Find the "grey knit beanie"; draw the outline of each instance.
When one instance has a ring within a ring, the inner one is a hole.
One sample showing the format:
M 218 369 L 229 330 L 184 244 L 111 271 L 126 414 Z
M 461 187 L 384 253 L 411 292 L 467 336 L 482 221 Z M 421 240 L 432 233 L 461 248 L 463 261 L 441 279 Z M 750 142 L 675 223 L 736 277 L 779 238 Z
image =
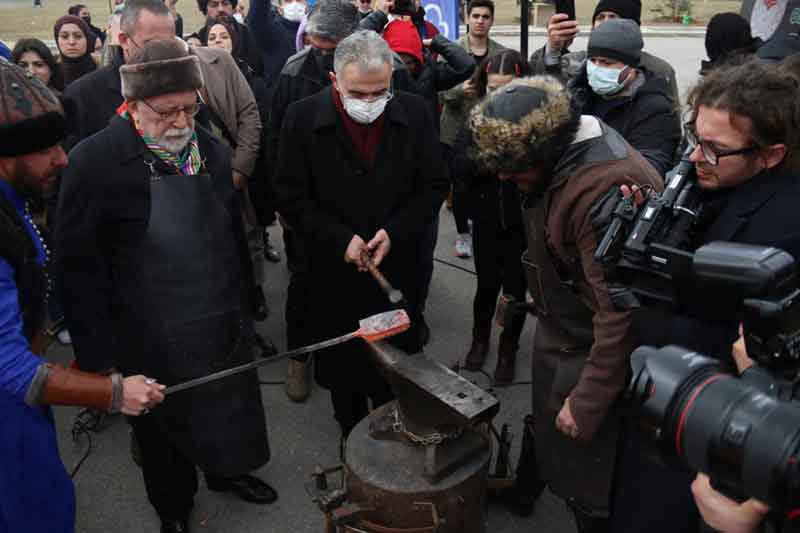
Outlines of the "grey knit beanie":
M 596 27 L 592 30 L 589 39 L 587 52 L 589 58 L 596 57 L 604 57 L 618 60 L 629 66 L 635 67 L 639 65 L 643 43 L 640 27 L 631 19 L 611 19 Z

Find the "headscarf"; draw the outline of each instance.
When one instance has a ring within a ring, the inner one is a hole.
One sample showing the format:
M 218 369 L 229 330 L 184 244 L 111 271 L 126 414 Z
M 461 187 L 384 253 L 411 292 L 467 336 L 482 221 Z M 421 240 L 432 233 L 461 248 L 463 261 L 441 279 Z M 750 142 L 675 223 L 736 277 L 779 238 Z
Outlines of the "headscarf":
M 65 24 L 75 24 L 83 33 L 87 43 L 86 50 L 83 56 L 76 58 L 70 58 L 61 53 L 61 61 L 65 87 L 82 76 L 97 69 L 97 65 L 91 55 L 94 48 L 94 42 L 96 38 L 87 25 L 80 17 L 70 15 L 66 15 L 58 19 L 54 26 L 54 37 L 57 45 L 60 31 Z

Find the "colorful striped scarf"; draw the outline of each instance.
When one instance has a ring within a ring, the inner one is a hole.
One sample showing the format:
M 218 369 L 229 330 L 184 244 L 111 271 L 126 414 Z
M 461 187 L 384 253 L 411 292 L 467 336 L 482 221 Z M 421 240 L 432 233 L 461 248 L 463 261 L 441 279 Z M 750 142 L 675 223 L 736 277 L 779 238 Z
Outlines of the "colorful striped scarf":
M 144 133 L 139 127 L 135 129 L 149 150 L 162 161 L 176 169 L 180 174 L 187 175 L 194 175 L 199 173 L 203 166 L 203 161 L 200 155 L 199 146 L 196 132 L 193 132 L 188 144 L 184 149 L 181 154 L 175 154 L 165 149 L 152 138 Z M 130 121 L 131 119 L 126 103 L 122 103 L 124 104 L 118 108 L 117 113 L 123 118 Z

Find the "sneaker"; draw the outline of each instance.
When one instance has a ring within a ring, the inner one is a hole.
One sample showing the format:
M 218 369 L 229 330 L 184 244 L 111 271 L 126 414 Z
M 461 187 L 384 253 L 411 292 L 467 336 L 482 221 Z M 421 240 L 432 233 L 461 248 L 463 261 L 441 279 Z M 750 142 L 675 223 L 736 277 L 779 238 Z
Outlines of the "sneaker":
M 57 334 L 57 339 L 61 345 L 71 345 L 72 341 L 71 336 L 68 329 L 61 329 Z
M 468 258 L 472 257 L 473 252 L 472 247 L 472 239 L 470 234 L 459 234 L 455 242 L 455 256 L 462 258 Z

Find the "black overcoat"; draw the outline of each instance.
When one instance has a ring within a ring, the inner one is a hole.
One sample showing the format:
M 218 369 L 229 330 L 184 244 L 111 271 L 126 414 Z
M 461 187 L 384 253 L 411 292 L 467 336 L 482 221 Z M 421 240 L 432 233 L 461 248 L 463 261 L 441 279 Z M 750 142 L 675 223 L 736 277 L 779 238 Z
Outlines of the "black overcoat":
M 393 247 L 381 266 L 389 281 L 408 293 L 423 231 L 431 223 L 448 187 L 447 169 L 441 154 L 432 118 L 423 98 L 399 91 L 387 106 L 374 167 L 370 167 L 357 152 L 347 133 L 341 116 L 335 107 L 332 88 L 290 105 L 286 113 L 281 133 L 275 181 L 279 211 L 308 246 L 313 336 L 319 339 L 335 336 L 357 329 L 359 318 L 389 309 L 389 304 L 368 273 L 359 273 L 353 265 L 344 263 L 345 251 L 353 236 L 358 234 L 367 243 L 379 229 L 386 229 Z M 357 344 L 349 342 L 345 348 L 317 357 L 317 381 L 328 387 L 371 378 L 371 370 Z

